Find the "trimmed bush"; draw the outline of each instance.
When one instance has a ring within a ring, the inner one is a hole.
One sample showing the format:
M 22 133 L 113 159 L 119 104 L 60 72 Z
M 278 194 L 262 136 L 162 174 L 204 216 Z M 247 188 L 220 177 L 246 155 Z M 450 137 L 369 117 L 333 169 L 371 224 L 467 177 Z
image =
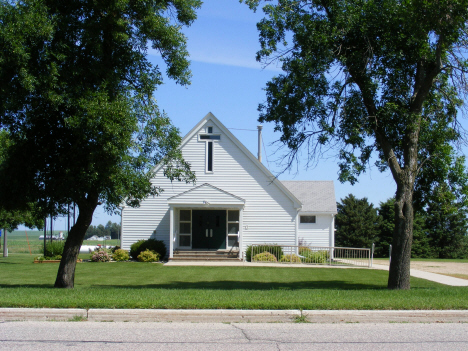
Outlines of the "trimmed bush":
M 300 248 L 299 253 L 301 257 L 302 262 L 307 263 L 325 263 L 328 261 L 329 257 L 329 251 L 325 250 L 314 251 L 308 248 Z
M 45 253 L 43 245 L 41 245 L 41 252 L 43 253 L 44 257 L 52 259 L 61 259 L 63 253 L 65 242 L 63 241 L 54 241 L 50 242 L 46 243 Z
M 276 260 L 279 260 L 283 255 L 283 251 L 281 246 L 275 245 L 259 245 L 261 246 L 256 246 L 254 247 L 255 253 L 259 253 L 268 252 L 272 254 L 276 257 Z M 250 262 L 251 261 L 252 253 L 252 245 L 249 245 L 246 250 L 246 261 Z
M 147 250 L 141 252 L 138 256 L 138 261 L 143 262 L 158 262 L 160 257 L 160 256 L 158 253 L 148 249 L 145 249 Z
M 118 245 L 115 246 L 111 248 L 111 253 L 115 253 L 115 251 L 120 249 L 122 248 Z
M 94 262 L 108 262 L 110 261 L 110 257 L 108 252 L 106 250 L 102 249 L 99 249 L 93 253 L 91 259 Z
M 275 255 L 274 255 L 269 252 L 265 251 L 265 252 L 253 256 L 253 262 L 277 262 L 277 259 Z
M 129 260 L 129 255 L 127 251 L 122 249 L 119 249 L 115 250 L 112 256 L 112 257 L 114 261 L 125 261 Z
M 139 240 L 131 245 L 130 250 L 130 256 L 135 259 L 137 259 L 138 255 L 144 250 L 140 250 L 140 246 L 146 241 L 144 240 Z
M 166 256 L 167 250 L 165 245 L 163 241 L 161 241 L 153 239 L 150 239 L 146 240 L 140 240 L 131 245 L 130 252 L 131 257 L 137 260 L 140 253 L 146 250 L 154 251 L 154 252 L 158 253 L 160 258 L 164 258 Z
M 302 262 L 300 257 L 298 255 L 292 254 L 288 254 L 281 257 L 280 262 L 291 263 L 300 263 Z

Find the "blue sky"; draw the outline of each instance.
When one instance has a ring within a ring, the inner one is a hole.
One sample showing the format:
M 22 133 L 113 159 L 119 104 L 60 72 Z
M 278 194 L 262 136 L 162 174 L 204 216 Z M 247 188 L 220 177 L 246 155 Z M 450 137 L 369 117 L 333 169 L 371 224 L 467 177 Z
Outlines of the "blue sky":
M 206 0 L 198 12 L 198 18 L 189 29 L 183 29 L 187 37 L 193 77 L 191 86 L 181 87 L 167 79 L 155 94 L 160 108 L 166 112 L 183 136 L 210 111 L 256 156 L 257 151 L 257 134 L 256 129 L 258 116 L 257 105 L 265 100 L 264 88 L 267 81 L 282 71 L 276 66 L 264 67 L 254 59 L 259 47 L 256 24 L 262 17 L 261 10 L 254 14 L 245 4 L 241 4 L 236 0 Z M 375 167 L 359 178 L 359 183 L 353 186 L 339 183 L 337 176 L 338 169 L 337 160 L 331 152 L 326 159 L 322 159 L 315 168 L 306 169 L 305 160 L 307 154 L 303 152 L 303 160 L 293 171 L 284 173 L 278 178 L 282 180 L 334 180 L 337 202 L 350 193 L 360 198 L 366 197 L 376 205 L 394 195 L 396 187 L 390 173 L 381 174 Z M 270 145 L 281 136 L 273 131 L 273 124 L 264 124 L 263 137 L 266 149 L 263 153 L 263 162 L 275 175 L 281 168 L 275 162 L 278 158 L 277 147 Z M 109 220 L 120 223 L 120 216 L 108 216 L 102 208 L 97 208 L 93 218 L 92 225 L 105 224 Z M 150 60 L 164 68 L 161 59 L 154 51 L 150 51 Z M 65 221 L 58 219 L 54 226 L 54 230 L 62 230 L 66 228 Z M 253 131 L 236 130 L 247 129 Z

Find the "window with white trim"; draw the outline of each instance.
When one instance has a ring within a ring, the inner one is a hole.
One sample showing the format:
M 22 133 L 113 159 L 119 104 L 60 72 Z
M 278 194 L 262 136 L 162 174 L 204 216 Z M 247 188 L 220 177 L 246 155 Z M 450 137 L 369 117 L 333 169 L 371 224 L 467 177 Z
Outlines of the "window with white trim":
M 308 215 L 300 215 L 300 223 L 306 223 L 311 224 L 316 223 L 316 216 Z

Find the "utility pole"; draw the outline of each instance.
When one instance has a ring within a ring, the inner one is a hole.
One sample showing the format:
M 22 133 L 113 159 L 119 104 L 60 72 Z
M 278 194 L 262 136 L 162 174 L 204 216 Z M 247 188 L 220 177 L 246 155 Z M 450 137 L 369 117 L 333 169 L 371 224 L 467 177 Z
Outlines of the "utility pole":
M 8 257 L 8 253 L 7 240 L 7 232 L 5 228 L 3 230 L 3 257 Z

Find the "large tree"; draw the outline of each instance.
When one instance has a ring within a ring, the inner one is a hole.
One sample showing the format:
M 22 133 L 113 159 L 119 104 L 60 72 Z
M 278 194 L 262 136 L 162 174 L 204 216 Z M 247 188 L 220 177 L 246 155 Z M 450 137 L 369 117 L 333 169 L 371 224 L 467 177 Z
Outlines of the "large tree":
M 153 96 L 156 87 L 162 83 L 162 74 L 158 66 L 151 65 L 146 56 L 149 46 L 158 52 L 167 66 L 166 74 L 180 84 L 189 84 L 190 74 L 186 40 L 180 28 L 190 25 L 196 17 L 195 11 L 200 5 L 200 0 L 159 0 L 149 1 L 127 0 L 91 1 L 79 0 L 24 0 L 20 1 L 2 1 L 0 11 L 0 128 L 8 130 L 12 139 L 7 158 L 0 168 L 0 198 L 12 200 L 1 205 L 19 208 L 29 202 L 37 202 L 45 213 L 55 215 L 64 211 L 67 205 L 73 202 L 78 206 L 79 215 L 68 236 L 56 279 L 55 287 L 73 288 L 76 261 L 80 247 L 97 205 L 103 203 L 108 211 L 115 212 L 123 204 L 136 207 L 148 195 L 156 195 L 162 190 L 150 181 L 154 164 L 165 163 L 165 175 L 172 179 L 192 181 L 194 177 L 178 148 L 180 136 L 165 114 L 160 112 Z
M 377 166 L 382 170 L 389 169 L 396 183 L 395 208 L 395 222 L 392 257 L 388 282 L 388 289 L 410 289 L 410 263 L 413 223 L 413 194 L 418 176 L 423 174 L 426 166 L 441 157 L 440 150 L 459 138 L 455 126 L 460 94 L 466 86 L 467 61 L 463 58 L 467 48 L 468 0 L 279 0 L 270 2 L 262 8 L 267 16 L 258 24 L 261 48 L 256 58 L 267 63 L 279 61 L 284 72 L 266 84 L 266 102 L 259 106 L 260 121 L 276 123 L 275 129 L 282 133 L 280 140 L 292 150 L 289 161 L 293 160 L 301 146 L 306 145 L 312 156 L 319 156 L 321 146 L 337 146 L 341 160 L 339 180 L 354 183 L 359 175 L 365 171 L 374 154 L 378 159 Z M 245 0 L 255 10 L 262 0 Z M 442 174 L 430 173 L 435 177 Z
M 436 189 L 439 194 L 437 202 L 430 203 L 427 208 L 426 217 L 426 224 L 428 236 L 436 256 L 440 258 L 468 258 L 468 214 L 466 202 L 457 200 L 454 194 L 444 189 L 444 185 Z
M 369 203 L 367 198 L 357 199 L 354 195 L 350 194 L 337 203 L 337 213 L 335 221 L 336 227 L 336 232 L 335 236 L 336 246 L 345 247 L 371 248 L 373 243 L 377 243 L 380 232 L 380 225 L 381 219 L 373 205 Z
M 44 225 L 44 222 L 41 209 L 34 203 L 27 204 L 24 204 L 21 209 L 10 210 L 0 207 L 0 229 L 3 229 L 11 231 L 15 230 L 19 225 L 23 224 L 30 228 L 35 228 L 42 229 Z M 7 152 L 11 144 L 11 140 L 6 130 L 0 130 L 0 167 L 8 156 Z

